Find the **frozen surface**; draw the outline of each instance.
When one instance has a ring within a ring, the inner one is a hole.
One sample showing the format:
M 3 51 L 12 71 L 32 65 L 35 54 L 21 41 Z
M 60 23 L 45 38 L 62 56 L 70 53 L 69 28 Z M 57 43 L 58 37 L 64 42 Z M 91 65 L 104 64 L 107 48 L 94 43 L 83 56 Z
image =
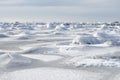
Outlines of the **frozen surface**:
M 113 23 L 22 23 L 18 22 L 12 23 L 2 23 L 1 21 L 0 26 L 0 80 L 54 80 L 106 80 L 119 80 L 120 78 L 120 23 L 117 22 Z

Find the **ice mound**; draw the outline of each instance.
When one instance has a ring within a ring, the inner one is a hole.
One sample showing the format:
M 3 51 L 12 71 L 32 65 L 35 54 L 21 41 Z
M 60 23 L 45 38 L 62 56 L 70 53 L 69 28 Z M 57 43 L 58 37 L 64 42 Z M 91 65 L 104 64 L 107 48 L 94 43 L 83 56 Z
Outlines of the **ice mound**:
M 74 39 L 73 39 L 72 43 L 75 44 L 81 45 L 88 44 L 99 44 L 100 43 L 98 39 L 90 35 L 79 35 Z
M 120 36 L 112 34 L 108 34 L 104 32 L 96 32 L 90 35 L 89 34 L 83 35 L 84 34 L 80 35 L 78 35 L 74 38 L 76 39 L 73 39 L 72 44 L 83 45 L 88 45 L 101 44 L 108 46 L 120 46 Z
M 108 41 L 104 42 L 105 45 L 112 46 L 120 46 L 120 41 Z
M 54 29 L 56 26 L 56 24 L 48 23 L 46 25 L 47 29 Z
M 114 40 L 118 39 L 118 37 L 111 34 L 108 34 L 104 32 L 98 32 L 92 35 L 95 37 L 96 37 L 101 40 L 106 41 L 110 40 Z
M 117 36 L 112 34 L 108 34 L 104 32 L 98 32 L 92 35 L 95 37 L 100 41 L 98 42 L 100 42 L 107 45 L 112 46 L 119 46 L 120 44 L 120 36 Z
M 1 60 L 0 65 L 0 67 L 9 67 L 22 66 L 27 65 L 31 63 L 31 59 L 30 59 L 26 57 L 24 57 L 18 54 L 14 54 L 13 52 L 13 54 L 9 53 L 4 53 L 6 54 L 2 54 L 0 57 L 0 62 Z
M 19 34 L 14 36 L 16 39 L 21 40 L 25 40 L 30 39 L 30 34 L 24 33 L 26 32 L 23 32 L 19 33 Z
M 63 31 L 67 30 L 67 27 L 63 24 L 59 25 L 57 25 L 55 29 L 55 31 Z
M 108 29 L 108 28 L 105 24 L 101 24 L 100 26 L 100 30 L 103 30 L 101 31 Z

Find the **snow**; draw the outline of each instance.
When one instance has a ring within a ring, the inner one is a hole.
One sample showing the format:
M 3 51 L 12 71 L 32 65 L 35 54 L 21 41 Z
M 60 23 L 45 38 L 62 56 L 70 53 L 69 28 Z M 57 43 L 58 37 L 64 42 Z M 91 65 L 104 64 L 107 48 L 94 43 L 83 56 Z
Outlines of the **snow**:
M 49 55 L 44 55 L 38 54 L 40 55 L 32 54 L 27 54 L 22 56 L 28 57 L 34 59 L 41 60 L 47 62 L 57 60 L 63 58 L 61 56 Z
M 116 77 L 112 79 L 116 80 L 120 80 L 120 74 L 119 74 L 115 76 Z
M 34 23 L 36 22 L 28 23 L 30 22 L 24 23 L 17 22 L 13 23 L 1 22 L 0 25 L 0 80 L 54 80 L 106 80 L 118 80 L 120 76 L 120 24 L 116 24 L 112 25 L 114 23 L 107 23 L 109 24 L 101 23 L 48 23 Z
M 26 57 L 20 56 L 22 55 L 14 54 L 7 53 L 0 56 L 0 58 L 1 64 L 0 62 L 0 67 L 9 67 L 20 66 L 27 65 L 31 63 L 31 59 L 30 59 Z
M 51 68 L 35 68 L 37 69 L 33 69 L 25 70 L 17 71 L 10 73 L 6 74 L 8 75 L 3 75 L 1 79 L 4 80 L 9 80 L 7 79 L 12 80 L 57 80 L 55 79 L 60 80 L 89 80 L 87 79 L 92 80 L 101 79 L 102 75 L 103 74 L 98 73 L 88 72 L 87 73 L 88 74 L 90 75 L 86 75 L 86 73 L 86 71 L 80 71 L 65 69 Z

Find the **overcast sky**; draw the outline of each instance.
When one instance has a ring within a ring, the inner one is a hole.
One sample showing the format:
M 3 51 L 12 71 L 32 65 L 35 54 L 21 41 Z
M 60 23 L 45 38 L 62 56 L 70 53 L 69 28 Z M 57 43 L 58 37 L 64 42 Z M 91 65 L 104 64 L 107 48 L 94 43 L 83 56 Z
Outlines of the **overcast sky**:
M 77 22 L 82 22 L 86 21 L 90 22 L 101 21 L 109 21 L 120 20 L 120 0 L 0 0 L 0 21 L 35 21 L 50 22 L 57 21 L 61 22 L 65 21 L 70 22 L 68 21 Z

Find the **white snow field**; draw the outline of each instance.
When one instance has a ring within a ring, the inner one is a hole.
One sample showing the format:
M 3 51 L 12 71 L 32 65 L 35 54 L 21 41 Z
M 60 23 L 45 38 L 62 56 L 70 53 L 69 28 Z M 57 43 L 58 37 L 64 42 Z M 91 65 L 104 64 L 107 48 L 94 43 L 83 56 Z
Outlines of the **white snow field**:
M 0 80 L 120 80 L 120 24 L 119 22 L 107 23 L 24 23 L 16 22 L 14 23 L 0 22 Z

